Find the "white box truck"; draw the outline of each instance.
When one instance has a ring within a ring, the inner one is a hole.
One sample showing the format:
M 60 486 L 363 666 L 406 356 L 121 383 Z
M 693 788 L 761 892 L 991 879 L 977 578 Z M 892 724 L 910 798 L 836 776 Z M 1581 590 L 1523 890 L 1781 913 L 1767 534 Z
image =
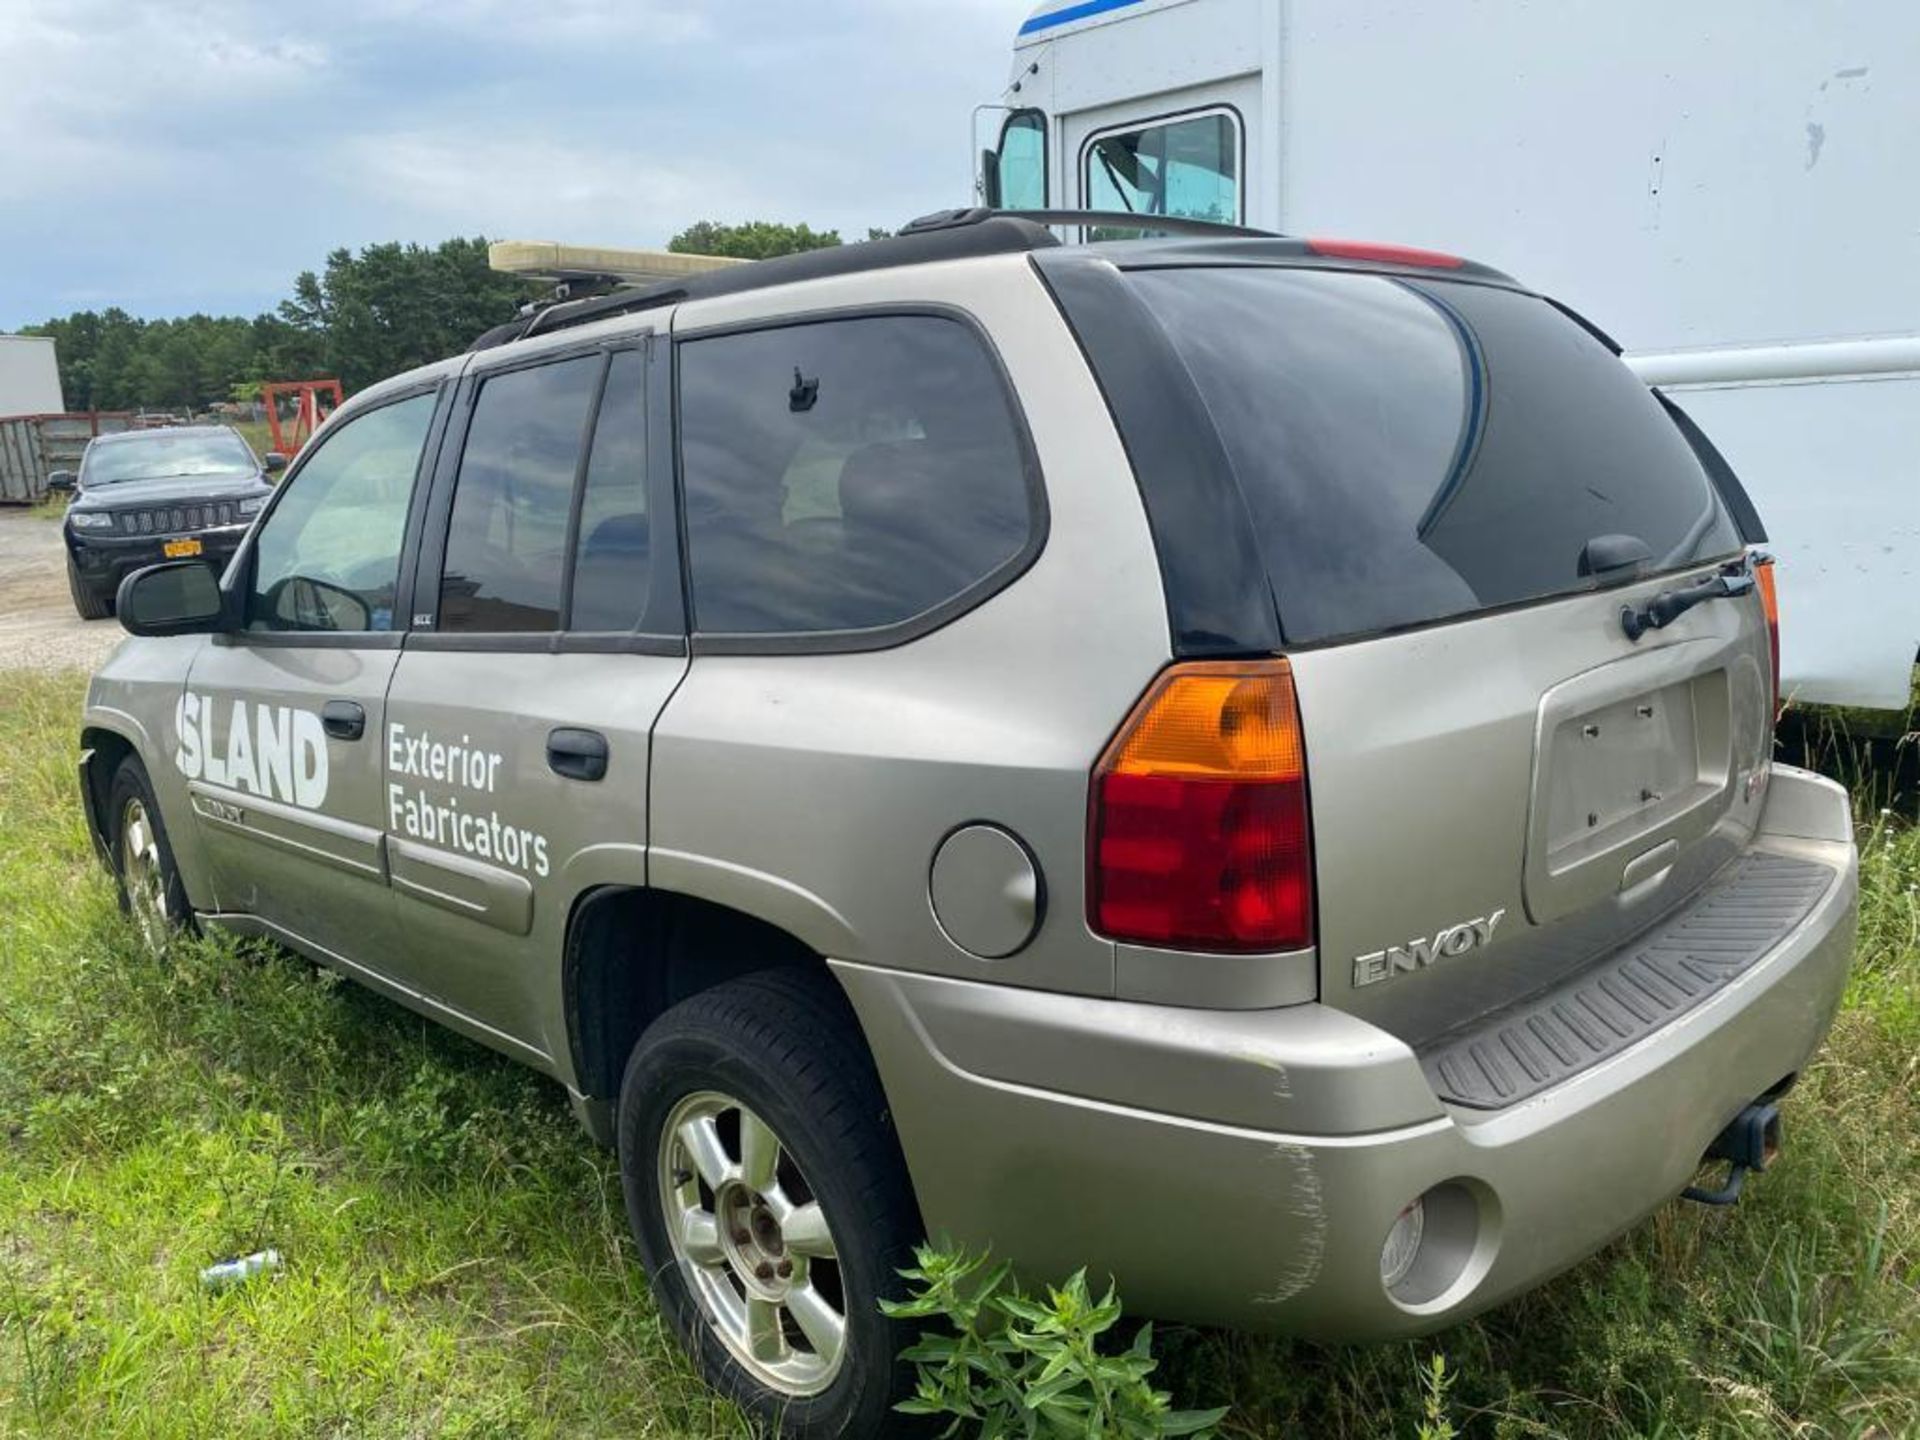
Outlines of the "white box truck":
M 1442 5 L 1399 0 L 1047 0 L 1019 28 L 1008 90 L 976 114 L 976 184 L 991 204 L 1186 214 L 1292 233 L 1407 242 L 1484 260 L 1571 304 L 1618 340 L 1636 369 L 1698 420 L 1740 474 L 1766 522 L 1781 573 L 1785 688 L 1802 701 L 1904 708 L 1920 643 L 1920 195 L 1910 156 L 1920 129 L 1920 7 L 1903 0 L 1808 6 L 1787 0 L 1618 0 L 1606 5 L 1514 0 Z

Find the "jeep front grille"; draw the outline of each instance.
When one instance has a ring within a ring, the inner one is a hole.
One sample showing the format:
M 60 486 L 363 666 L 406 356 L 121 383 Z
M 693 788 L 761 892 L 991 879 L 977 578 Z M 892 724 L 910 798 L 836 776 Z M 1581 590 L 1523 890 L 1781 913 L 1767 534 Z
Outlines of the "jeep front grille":
M 240 521 L 233 501 L 216 501 L 145 509 L 131 509 L 120 512 L 120 533 L 131 535 L 186 533 L 236 524 Z

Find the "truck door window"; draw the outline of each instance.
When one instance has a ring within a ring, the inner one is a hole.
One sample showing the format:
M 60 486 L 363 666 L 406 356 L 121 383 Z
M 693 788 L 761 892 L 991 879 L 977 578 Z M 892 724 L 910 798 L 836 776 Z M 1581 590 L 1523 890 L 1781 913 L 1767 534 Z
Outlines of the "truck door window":
M 594 354 L 492 375 L 480 385 L 456 480 L 441 582 L 438 627 L 443 632 L 492 633 L 557 630 L 573 492 L 589 411 L 603 371 L 603 357 Z
M 1242 218 L 1240 195 L 1240 133 L 1236 115 L 1221 109 L 1107 132 L 1092 137 L 1083 149 L 1082 184 L 1088 209 L 1185 217 L 1234 224 Z
M 1022 426 L 992 354 L 970 325 L 933 315 L 890 315 L 790 325 L 684 342 L 679 349 L 680 432 L 687 540 L 697 630 L 708 636 L 868 631 L 906 624 L 982 591 L 1036 547 L 1042 520 Z
M 1047 126 L 1044 114 L 1037 110 L 1022 110 L 1009 115 L 1002 130 L 998 150 L 999 205 L 1003 208 L 1018 210 L 1045 209 L 1049 203 L 1046 145 Z
M 344 420 L 327 431 L 318 448 L 286 483 L 288 488 L 257 534 L 247 613 L 249 629 L 269 631 L 385 631 L 393 629 L 394 596 L 405 527 L 423 443 L 435 408 L 434 393 L 410 397 Z
M 647 505 L 646 354 L 631 349 L 613 355 L 600 408 L 583 491 L 574 562 L 570 630 L 582 632 L 630 632 L 638 625 L 647 593 L 652 540 Z

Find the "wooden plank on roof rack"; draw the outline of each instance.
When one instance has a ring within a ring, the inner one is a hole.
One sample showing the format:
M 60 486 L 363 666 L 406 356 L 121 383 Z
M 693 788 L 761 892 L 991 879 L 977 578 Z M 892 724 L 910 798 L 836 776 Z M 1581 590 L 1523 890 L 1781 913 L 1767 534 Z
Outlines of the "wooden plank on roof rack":
M 555 282 L 613 277 L 626 284 L 646 285 L 683 279 L 747 262 L 731 258 L 656 250 L 634 250 L 563 245 L 557 242 L 498 241 L 489 245 L 489 265 L 493 270 L 535 280 Z

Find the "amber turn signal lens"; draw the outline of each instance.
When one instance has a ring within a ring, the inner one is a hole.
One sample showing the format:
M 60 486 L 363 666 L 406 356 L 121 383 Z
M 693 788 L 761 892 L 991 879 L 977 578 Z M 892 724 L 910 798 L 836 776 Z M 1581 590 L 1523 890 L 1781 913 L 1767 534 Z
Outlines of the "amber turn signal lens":
M 1304 764 L 1290 665 L 1283 659 L 1254 665 L 1198 664 L 1166 671 L 1138 708 L 1110 754 L 1106 767 L 1113 773 L 1288 779 L 1303 776 Z
M 1780 705 L 1780 632 L 1775 559 L 1771 555 L 1759 557 L 1752 567 L 1768 627 L 1771 659 L 1774 704 L 1777 712 Z

